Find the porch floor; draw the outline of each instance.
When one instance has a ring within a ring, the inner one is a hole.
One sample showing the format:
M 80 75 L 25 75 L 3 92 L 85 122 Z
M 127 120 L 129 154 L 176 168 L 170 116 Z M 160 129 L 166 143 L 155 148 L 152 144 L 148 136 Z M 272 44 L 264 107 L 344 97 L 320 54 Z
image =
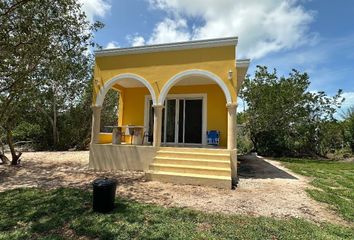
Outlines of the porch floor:
M 160 148 L 169 148 L 167 147 L 176 148 L 198 148 L 203 149 L 201 148 L 210 149 L 221 149 L 225 150 L 228 149 L 224 146 L 205 145 L 195 144 L 161 144 Z M 122 144 L 103 143 L 99 143 L 99 145 L 109 145 L 126 146 L 139 146 L 148 147 L 152 147 L 152 144 L 132 144 L 124 142 L 120 143 Z
M 161 147 L 166 147 L 183 148 L 199 148 L 216 149 L 228 149 L 224 146 L 220 146 L 208 145 L 192 144 L 161 144 Z

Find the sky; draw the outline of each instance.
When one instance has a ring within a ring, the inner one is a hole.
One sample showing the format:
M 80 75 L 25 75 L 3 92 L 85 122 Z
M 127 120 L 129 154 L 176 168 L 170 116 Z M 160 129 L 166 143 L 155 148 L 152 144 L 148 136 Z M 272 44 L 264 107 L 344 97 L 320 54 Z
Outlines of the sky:
M 153 44 L 233 36 L 238 36 L 237 58 L 251 58 L 251 63 L 248 73 L 252 74 L 257 65 L 265 65 L 271 69 L 275 67 L 280 75 L 287 75 L 293 69 L 308 72 L 311 82 L 309 91 L 324 91 L 329 95 L 334 95 L 341 88 L 344 92 L 342 96 L 346 99 L 339 114 L 350 106 L 354 105 L 354 0 L 202 0 L 79 0 L 90 21 L 98 20 L 104 23 L 105 27 L 95 34 L 95 41 L 104 48 L 127 47 Z

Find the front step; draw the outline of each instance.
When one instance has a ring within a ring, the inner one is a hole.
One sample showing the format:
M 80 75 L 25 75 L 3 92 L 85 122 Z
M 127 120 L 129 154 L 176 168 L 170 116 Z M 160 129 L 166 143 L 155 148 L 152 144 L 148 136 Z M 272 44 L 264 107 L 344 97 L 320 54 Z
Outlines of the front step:
M 183 165 L 200 166 L 204 166 L 222 168 L 229 168 L 230 166 L 230 161 L 228 160 L 203 159 L 203 160 L 196 158 L 182 158 L 174 157 L 176 158 L 170 157 L 155 157 L 154 163 L 163 164 L 170 164 Z
M 184 147 L 186 148 L 176 147 L 162 147 L 158 150 L 162 151 L 175 152 L 184 152 L 207 153 L 212 153 L 210 154 L 218 153 L 222 153 L 227 154 L 230 152 L 226 149 L 212 148 L 190 148 Z
M 167 172 L 184 173 L 198 174 L 205 175 L 228 176 L 231 176 L 231 169 L 229 168 L 219 168 L 211 167 L 197 166 L 174 164 L 164 164 L 152 163 L 150 166 L 150 170 L 163 171 Z
M 157 152 L 157 156 L 161 157 L 170 158 L 192 158 L 205 159 L 224 160 L 228 161 L 230 158 L 230 154 L 222 153 L 213 153 L 193 152 L 188 152 L 186 151 L 176 152 L 160 150 Z
M 173 183 L 178 184 L 198 185 L 207 186 L 225 189 L 231 189 L 232 185 L 231 177 L 221 176 L 202 175 L 198 174 L 177 173 L 173 172 L 169 172 L 151 171 L 153 172 L 148 172 L 146 173 L 146 177 L 148 180 Z
M 211 186 L 222 188 L 231 189 L 231 178 L 230 151 L 223 149 L 188 148 L 162 147 L 158 150 L 153 162 L 149 167 L 150 171 L 146 173 L 147 179 L 174 183 Z

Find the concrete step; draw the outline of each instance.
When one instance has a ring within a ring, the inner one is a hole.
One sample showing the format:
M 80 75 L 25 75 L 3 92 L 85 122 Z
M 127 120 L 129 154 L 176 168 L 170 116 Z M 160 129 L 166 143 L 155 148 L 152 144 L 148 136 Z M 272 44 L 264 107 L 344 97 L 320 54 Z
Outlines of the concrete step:
M 146 178 L 149 180 L 165 182 L 173 183 L 178 184 L 182 184 L 197 185 L 215 187 L 225 189 L 231 189 L 232 182 L 230 176 L 226 177 L 227 176 L 219 176 L 205 175 L 186 173 L 180 173 L 160 171 L 154 171 L 152 172 L 146 172 Z
M 231 169 L 230 167 L 226 168 L 213 167 L 199 166 L 186 165 L 176 164 L 168 164 L 152 163 L 149 168 L 150 170 L 157 171 L 169 172 L 180 173 L 185 173 L 196 174 L 205 175 L 224 176 L 231 176 Z
M 201 166 L 213 167 L 226 168 L 230 168 L 230 160 L 224 160 L 208 159 L 188 158 L 178 158 L 164 157 L 156 156 L 153 163 L 164 164 L 184 165 Z
M 230 151 L 226 149 L 214 148 L 197 148 L 189 147 L 191 148 L 185 147 L 160 147 L 159 150 L 167 152 L 167 151 L 172 152 L 193 152 L 210 153 L 218 153 L 229 154 L 230 152 Z
M 149 166 L 150 170 L 146 173 L 147 179 L 174 183 L 211 186 L 228 189 L 231 189 L 231 176 L 230 155 L 230 151 L 223 149 L 190 148 L 171 147 L 161 147 L 157 152 L 153 162 Z
M 230 154 L 228 153 L 216 153 L 196 152 L 189 152 L 185 151 L 179 152 L 175 152 L 162 150 L 158 150 L 156 156 L 160 157 L 169 158 L 189 158 L 205 160 L 209 159 L 210 160 L 225 160 L 230 161 Z

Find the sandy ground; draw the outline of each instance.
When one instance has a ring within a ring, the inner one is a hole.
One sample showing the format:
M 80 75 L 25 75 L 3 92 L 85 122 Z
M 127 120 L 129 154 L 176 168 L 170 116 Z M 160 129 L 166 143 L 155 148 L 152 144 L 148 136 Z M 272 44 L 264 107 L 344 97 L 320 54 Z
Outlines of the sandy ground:
M 345 221 L 323 204 L 311 199 L 304 190 L 311 187 L 305 177 L 292 173 L 278 162 L 249 156 L 241 159 L 240 179 L 236 190 L 224 190 L 207 187 L 169 184 L 145 180 L 143 172 L 134 172 L 126 171 L 110 172 L 96 171 L 88 169 L 88 152 L 29 152 L 23 154 L 21 166 L 16 167 L 0 165 L 0 191 L 20 187 L 37 187 L 50 188 L 62 186 L 68 187 L 91 188 L 91 183 L 95 178 L 104 176 L 117 178 L 118 182 L 117 195 L 147 203 L 154 203 L 165 206 L 187 207 L 208 212 L 214 212 L 230 214 L 244 214 L 254 216 L 269 216 L 279 218 L 300 217 L 316 222 L 324 221 L 348 225 Z

